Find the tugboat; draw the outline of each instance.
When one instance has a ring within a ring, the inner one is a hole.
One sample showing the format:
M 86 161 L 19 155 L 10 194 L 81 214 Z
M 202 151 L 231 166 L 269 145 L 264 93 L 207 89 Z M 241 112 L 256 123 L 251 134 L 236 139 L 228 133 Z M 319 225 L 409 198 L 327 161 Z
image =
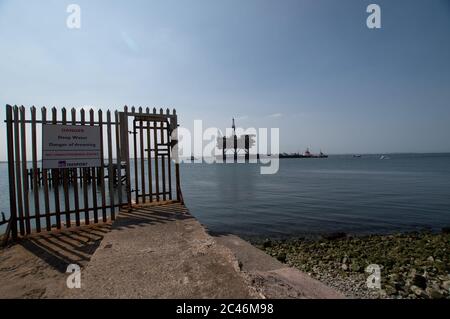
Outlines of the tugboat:
M 307 149 L 303 155 L 304 158 L 313 158 L 313 156 L 310 151 L 308 147 Z
M 320 150 L 319 158 L 328 158 L 328 155 L 325 154 L 321 151 Z
M 319 155 L 312 154 L 309 149 L 308 147 L 307 149 L 303 155 L 303 158 L 328 158 L 328 155 L 325 155 L 321 150 L 319 154 Z

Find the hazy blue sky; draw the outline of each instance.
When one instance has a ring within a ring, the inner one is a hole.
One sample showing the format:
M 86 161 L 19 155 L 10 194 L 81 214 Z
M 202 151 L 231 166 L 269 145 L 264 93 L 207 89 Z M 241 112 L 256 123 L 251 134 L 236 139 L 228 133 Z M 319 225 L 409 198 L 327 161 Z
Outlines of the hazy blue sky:
M 4 121 L 4 104 L 60 106 L 91 106 L 116 108 L 125 105 L 168 106 L 177 108 L 183 126 L 192 127 L 194 119 L 204 119 L 205 125 L 225 128 L 235 115 L 240 126 L 280 127 L 282 151 L 303 151 L 307 146 L 330 153 L 364 153 L 450 151 L 450 0 L 411 1 L 319 0 L 300 1 L 228 0 L 217 1 L 81 0 L 0 0 L 0 117 Z M 375 2 L 382 7 L 382 30 L 369 30 L 366 26 L 366 6 Z M 82 30 L 66 29 L 66 6 L 77 2 L 82 8 Z M 5 143 L 1 138 L 0 160 L 5 158 Z M 3 122 L 0 129 L 5 132 Z

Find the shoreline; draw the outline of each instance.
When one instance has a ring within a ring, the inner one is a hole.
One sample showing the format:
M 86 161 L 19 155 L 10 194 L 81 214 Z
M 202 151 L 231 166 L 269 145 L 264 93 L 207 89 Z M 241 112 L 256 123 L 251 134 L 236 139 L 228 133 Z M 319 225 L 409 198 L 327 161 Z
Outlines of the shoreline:
M 450 299 L 450 230 L 447 226 L 439 233 L 426 231 L 391 234 L 356 236 L 349 236 L 343 233 L 329 234 L 314 239 L 293 237 L 288 239 L 277 239 L 251 240 L 253 245 L 287 265 L 303 271 L 312 277 L 336 289 L 350 298 L 376 299 L 380 298 L 401 299 L 438 299 L 445 298 Z M 367 266 L 373 264 L 379 265 L 381 269 L 381 289 L 368 289 L 366 282 L 370 274 L 365 272 Z

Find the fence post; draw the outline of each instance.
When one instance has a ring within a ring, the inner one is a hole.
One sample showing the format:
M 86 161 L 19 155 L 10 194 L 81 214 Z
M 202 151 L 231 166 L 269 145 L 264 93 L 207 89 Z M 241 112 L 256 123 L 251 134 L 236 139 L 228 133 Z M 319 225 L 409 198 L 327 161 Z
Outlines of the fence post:
M 21 137 L 22 167 L 22 178 L 24 208 L 26 235 L 31 234 L 31 227 L 29 199 L 29 192 L 27 163 L 26 130 L 26 111 L 24 106 L 21 106 L 19 110 L 20 116 L 20 127 Z
M 181 190 L 180 173 L 180 161 L 178 147 L 178 126 L 177 113 L 175 109 L 173 111 L 173 116 L 171 120 L 172 129 L 175 134 L 172 134 L 172 154 L 174 154 L 173 158 L 175 162 L 175 167 L 176 187 L 176 195 L 177 201 L 184 205 L 184 201 Z
M 121 127 L 119 117 L 119 113 L 116 109 L 115 114 L 115 123 L 116 145 L 116 161 L 117 167 L 118 193 L 118 197 L 119 211 L 120 213 L 122 202 L 123 202 L 122 193 L 122 157 L 121 159 L 122 146 L 120 142 L 121 140 L 121 132 L 120 134 Z
M 33 178 L 32 182 L 34 194 L 34 204 L 36 229 L 38 233 L 41 232 L 40 208 L 39 193 L 39 177 L 37 161 L 37 148 L 36 115 L 36 108 L 33 106 L 31 109 L 31 114 L 32 126 L 31 130 L 32 136 L 32 164 L 33 170 L 32 174 Z
M 127 201 L 129 209 L 132 205 L 131 188 L 131 183 L 130 162 L 129 145 L 128 122 L 128 116 L 129 114 L 127 106 L 124 106 L 124 111 L 121 115 L 120 120 L 120 132 L 121 136 L 120 141 L 120 145 L 122 153 L 122 160 L 126 160 L 126 181 L 127 181 L 126 185 Z M 134 108 L 131 112 L 134 113 Z
M 17 223 L 17 217 L 16 196 L 15 183 L 14 160 L 13 137 L 12 109 L 12 106 L 8 105 L 6 107 L 7 131 L 8 164 L 9 180 L 10 208 L 10 220 L 12 236 L 13 240 L 16 240 L 18 236 Z M 8 234 L 5 235 L 8 236 Z

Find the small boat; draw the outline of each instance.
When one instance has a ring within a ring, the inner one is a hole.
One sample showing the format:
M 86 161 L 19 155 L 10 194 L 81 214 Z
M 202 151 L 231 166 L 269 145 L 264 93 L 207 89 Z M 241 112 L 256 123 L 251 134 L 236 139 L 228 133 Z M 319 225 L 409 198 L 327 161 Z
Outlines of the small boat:
M 352 156 L 355 158 L 361 158 L 362 156 L 363 155 L 356 154 Z
M 325 154 L 321 151 L 318 157 L 321 158 L 328 158 L 328 155 Z
M 304 158 L 312 158 L 313 156 L 310 151 L 308 147 L 307 149 L 303 155 Z
M 328 155 L 325 155 L 321 150 L 319 154 L 319 155 L 312 154 L 309 149 L 308 147 L 303 156 L 305 158 L 328 158 Z
M 380 158 L 380 160 L 389 160 L 390 158 L 388 156 L 382 155 Z

